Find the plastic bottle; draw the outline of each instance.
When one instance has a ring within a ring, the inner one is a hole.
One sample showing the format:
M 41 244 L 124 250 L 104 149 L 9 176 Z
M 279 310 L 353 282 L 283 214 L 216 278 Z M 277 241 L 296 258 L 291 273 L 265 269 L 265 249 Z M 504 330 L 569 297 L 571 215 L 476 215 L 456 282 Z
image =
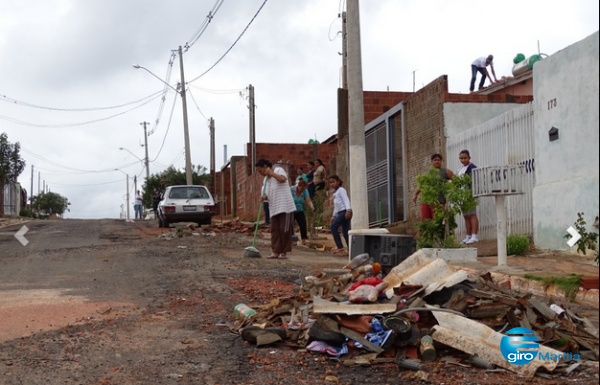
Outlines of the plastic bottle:
M 368 263 L 371 259 L 368 253 L 363 253 L 365 254 L 360 254 L 353 258 L 344 268 L 346 269 L 353 270 L 359 267 Z
M 245 318 L 255 315 L 257 312 L 246 304 L 240 303 L 234 307 L 234 316 L 236 319 Z

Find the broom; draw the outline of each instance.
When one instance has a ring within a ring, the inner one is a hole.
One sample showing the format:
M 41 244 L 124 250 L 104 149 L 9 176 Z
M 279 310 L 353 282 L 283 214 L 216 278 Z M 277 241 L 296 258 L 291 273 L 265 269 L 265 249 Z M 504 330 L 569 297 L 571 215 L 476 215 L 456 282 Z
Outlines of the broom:
M 263 204 L 261 203 L 259 206 L 258 214 L 256 222 L 252 246 L 245 248 L 243 255 L 244 257 L 257 258 L 261 258 L 262 256 L 259 251 L 255 246 L 260 218 Z M 264 196 L 266 185 L 266 181 L 263 186 L 261 197 Z M 268 181 L 268 175 L 267 178 Z

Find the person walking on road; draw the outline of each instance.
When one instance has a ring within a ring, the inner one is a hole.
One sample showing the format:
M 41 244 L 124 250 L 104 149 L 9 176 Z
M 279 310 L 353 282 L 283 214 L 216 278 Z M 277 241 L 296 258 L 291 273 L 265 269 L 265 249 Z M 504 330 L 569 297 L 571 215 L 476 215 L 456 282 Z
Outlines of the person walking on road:
M 491 83 L 498 82 L 494 69 L 493 62 L 493 55 L 489 55 L 488 57 L 481 57 L 475 60 L 471 65 L 472 75 L 470 86 L 470 91 L 473 92 L 476 80 L 476 78 L 478 71 L 481 75 L 481 78 L 478 89 L 480 90 L 483 89 L 485 83 L 486 77 L 490 79 L 490 83 Z M 494 78 L 494 82 L 493 82 L 489 73 L 486 67 L 490 67 Z
M 158 218 L 158 214 L 157 212 L 158 206 L 162 198 L 162 195 L 158 187 L 154 187 L 152 195 L 153 213 L 154 211 L 155 218 Z
M 296 207 L 296 211 L 294 213 L 294 218 L 295 222 L 297 222 L 300 229 L 301 239 L 302 244 L 306 245 L 308 240 L 307 221 L 306 216 L 304 212 L 304 207 L 305 203 L 313 212 L 315 208 L 306 189 L 307 185 L 305 180 L 301 178 L 296 185 L 291 187 L 292 196 Z
M 293 214 L 296 210 L 296 206 L 290 192 L 290 186 L 288 180 L 288 176 L 284 169 L 280 167 L 273 168 L 273 165 L 267 159 L 259 159 L 255 164 L 257 172 L 264 177 L 268 177 L 265 195 L 261 198 L 263 201 L 268 198 L 269 204 L 271 231 L 271 243 L 272 253 L 267 259 L 286 259 L 288 254 L 292 249 L 292 238 Z
M 329 178 L 329 183 L 330 187 L 333 191 L 333 202 L 334 204 L 333 215 L 330 228 L 336 247 L 332 252 L 337 253 L 344 252 L 344 250 L 339 231 L 340 225 L 342 229 L 342 234 L 348 247 L 349 247 L 349 239 L 350 221 L 352 217 L 352 210 L 350 204 L 349 198 L 346 191 L 342 186 L 342 182 L 338 175 L 331 175 Z

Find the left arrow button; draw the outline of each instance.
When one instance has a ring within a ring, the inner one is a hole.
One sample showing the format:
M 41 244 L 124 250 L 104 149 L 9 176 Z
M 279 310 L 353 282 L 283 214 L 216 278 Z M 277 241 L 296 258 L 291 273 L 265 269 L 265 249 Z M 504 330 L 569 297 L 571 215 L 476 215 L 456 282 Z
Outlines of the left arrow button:
M 25 225 L 21 227 L 21 229 L 13 236 L 24 246 L 28 246 L 26 245 L 30 242 L 25 238 L 25 235 L 29 230 L 27 226 Z

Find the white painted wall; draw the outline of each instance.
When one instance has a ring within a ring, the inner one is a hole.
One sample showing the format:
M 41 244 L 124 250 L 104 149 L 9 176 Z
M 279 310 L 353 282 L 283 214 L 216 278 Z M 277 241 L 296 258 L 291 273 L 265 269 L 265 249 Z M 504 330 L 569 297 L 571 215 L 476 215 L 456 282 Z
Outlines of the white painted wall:
M 599 210 L 599 32 L 582 40 L 535 64 L 534 69 L 535 151 L 536 183 L 533 193 L 534 241 L 537 247 L 560 250 L 569 248 L 564 237 L 567 228 L 575 222 L 578 212 L 584 212 L 586 221 L 591 224 Z M 553 126 L 559 129 L 559 140 L 550 142 L 547 133 Z
M 446 137 L 450 137 L 472 128 L 500 115 L 520 105 L 512 103 L 462 103 L 458 102 L 452 103 L 447 102 L 443 104 L 444 122 L 444 133 Z

